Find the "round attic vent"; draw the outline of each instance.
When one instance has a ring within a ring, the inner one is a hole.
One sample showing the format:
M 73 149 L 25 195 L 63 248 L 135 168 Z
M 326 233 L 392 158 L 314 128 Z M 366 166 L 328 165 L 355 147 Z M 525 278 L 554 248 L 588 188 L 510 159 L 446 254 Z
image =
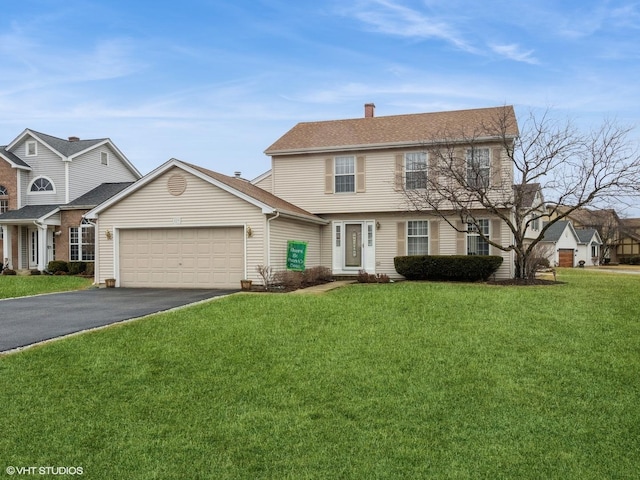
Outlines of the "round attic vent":
M 187 186 L 186 178 L 179 174 L 172 174 L 168 179 L 167 183 L 167 187 L 170 194 L 176 196 L 182 195 L 185 191 Z

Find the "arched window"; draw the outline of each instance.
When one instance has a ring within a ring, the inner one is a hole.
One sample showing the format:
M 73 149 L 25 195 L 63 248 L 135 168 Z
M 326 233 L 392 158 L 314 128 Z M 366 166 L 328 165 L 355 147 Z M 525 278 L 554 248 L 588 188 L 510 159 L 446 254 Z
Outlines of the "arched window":
M 48 178 L 44 177 L 37 177 L 32 183 L 29 189 L 30 192 L 54 192 L 55 190 L 52 182 Z
M 3 185 L 0 185 L 0 214 L 4 213 L 4 212 L 8 211 L 8 203 L 9 201 L 8 196 L 8 192 L 7 188 Z

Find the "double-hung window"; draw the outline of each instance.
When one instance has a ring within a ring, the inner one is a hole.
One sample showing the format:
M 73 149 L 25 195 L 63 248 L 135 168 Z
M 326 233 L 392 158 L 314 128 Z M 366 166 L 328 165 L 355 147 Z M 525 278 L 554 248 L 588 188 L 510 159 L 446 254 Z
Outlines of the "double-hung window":
M 339 156 L 335 158 L 335 192 L 340 193 L 355 192 L 355 156 Z
M 427 154 L 424 152 L 405 153 L 405 186 L 407 190 L 420 189 L 426 188 L 427 184 Z
M 489 238 L 489 219 L 478 219 L 477 224 L 467 223 L 467 255 L 489 255 L 489 244 L 486 238 Z M 485 237 L 481 236 L 481 232 Z
M 8 190 L 2 185 L 0 185 L 0 214 L 5 212 L 8 211 Z
M 474 147 L 466 150 L 467 184 L 471 187 L 483 187 L 485 188 L 489 186 L 490 164 L 490 152 L 489 148 L 478 148 Z
M 428 221 L 418 220 L 420 221 L 407 221 L 407 255 L 428 255 Z
M 95 230 L 94 226 L 84 219 L 78 227 L 71 227 L 69 233 L 70 257 L 70 261 L 95 261 Z

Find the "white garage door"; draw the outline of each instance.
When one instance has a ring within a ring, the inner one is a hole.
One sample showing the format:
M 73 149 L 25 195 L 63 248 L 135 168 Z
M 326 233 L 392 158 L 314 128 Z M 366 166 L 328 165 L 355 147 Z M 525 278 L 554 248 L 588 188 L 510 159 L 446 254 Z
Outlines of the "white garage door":
M 188 228 L 121 230 L 119 240 L 120 286 L 128 287 L 212 288 L 239 288 L 241 280 L 244 276 L 244 245 L 242 228 Z

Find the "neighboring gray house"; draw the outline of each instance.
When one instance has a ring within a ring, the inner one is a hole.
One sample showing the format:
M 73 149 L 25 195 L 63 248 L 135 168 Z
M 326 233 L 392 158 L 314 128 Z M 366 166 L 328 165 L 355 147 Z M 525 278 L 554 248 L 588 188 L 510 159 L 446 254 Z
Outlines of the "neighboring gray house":
M 86 140 L 71 136 L 66 140 L 31 130 L 26 129 L 8 145 L 0 148 L 0 259 L 14 269 L 45 269 L 49 261 L 56 259 L 70 261 L 94 261 L 94 226 L 82 219 L 82 214 L 140 178 L 141 174 L 109 138 Z
M 576 232 L 580 240 L 577 253 L 577 262 L 584 261 L 586 265 L 598 265 L 600 258 L 600 250 L 603 244 L 600 235 L 596 229 L 576 229 Z
M 548 258 L 551 264 L 562 267 L 573 267 L 577 265 L 578 261 L 578 247 L 580 243 L 580 239 L 576 231 L 571 222 L 567 221 L 558 221 L 549 227 L 545 234 L 543 239 L 540 244 L 547 247 L 548 251 Z

